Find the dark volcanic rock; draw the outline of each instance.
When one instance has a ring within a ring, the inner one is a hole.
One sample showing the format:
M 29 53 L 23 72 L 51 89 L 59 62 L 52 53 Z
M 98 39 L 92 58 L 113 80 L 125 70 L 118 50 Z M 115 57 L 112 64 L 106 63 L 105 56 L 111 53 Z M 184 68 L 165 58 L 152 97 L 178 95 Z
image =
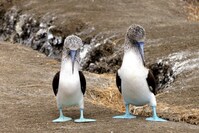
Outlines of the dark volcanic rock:
M 13 7 L 8 10 L 5 10 L 0 4 L 0 20 L 1 24 L 0 33 L 0 39 L 6 41 L 10 41 L 13 43 L 18 43 L 26 45 L 31 47 L 35 50 L 37 50 L 51 57 L 60 59 L 63 43 L 64 38 L 69 35 L 72 34 L 81 34 L 81 36 L 85 36 L 85 34 L 89 34 L 94 30 L 89 30 L 84 22 L 80 20 L 72 19 L 68 20 L 65 24 L 56 26 L 54 23 L 55 18 L 48 17 L 38 20 L 33 17 L 33 15 L 27 14 L 22 14 L 21 10 L 17 9 L 17 7 Z M 83 37 L 85 38 L 85 42 L 89 42 L 89 38 Z
M 90 27 L 80 20 L 68 20 L 68 22 L 62 25 L 54 25 L 55 18 L 38 20 L 33 17 L 32 15 L 24 14 L 19 10 L 15 7 L 14 7 L 7 11 L 3 9 L 5 8 L 0 8 L 0 22 L 2 22 L 0 27 L 0 39 L 10 41 L 13 43 L 18 43 L 23 44 L 29 46 L 33 49 L 41 52 L 50 57 L 60 60 L 62 51 L 63 41 L 65 37 L 71 34 L 75 34 L 81 37 L 84 43 L 84 45 L 80 52 L 81 60 L 80 64 L 81 64 L 83 70 L 100 74 L 105 73 L 114 73 L 120 68 L 122 61 L 123 54 L 123 35 L 114 33 L 98 33 L 97 35 L 94 33 L 95 29 L 94 27 Z M 153 72 L 156 79 L 157 79 L 158 89 L 161 90 L 167 87 L 174 79 L 172 68 L 172 65 L 165 61 L 161 60 L 149 66 L 149 67 Z M 115 41 L 117 40 L 122 40 L 122 41 Z
M 12 7 L 12 8 L 3 14 L 0 14 L 4 16 L 0 16 L 4 18 L 0 19 L 4 21 L 1 24 L 1 35 L 0 35 L 2 40 L 7 41 L 9 40 L 13 33 L 15 33 L 15 26 L 18 20 L 20 13 L 20 9 L 19 11 L 16 7 Z
M 163 89 L 168 87 L 173 81 L 174 83 L 175 76 L 173 72 L 172 67 L 173 67 L 171 63 L 170 63 L 166 60 L 159 60 L 159 61 L 153 64 L 149 65 L 149 67 L 152 71 L 156 80 L 158 86 L 157 87 L 158 91 L 162 91 Z
M 120 47 L 123 45 L 118 46 L 112 41 L 115 40 L 120 36 L 118 35 L 116 35 L 108 36 L 104 34 L 104 35 L 99 34 L 99 35 L 92 39 L 90 45 L 90 49 L 87 53 L 81 64 L 83 69 L 88 71 L 93 72 L 100 74 L 105 73 L 113 73 L 117 71 L 121 65 L 123 52 L 123 48 Z

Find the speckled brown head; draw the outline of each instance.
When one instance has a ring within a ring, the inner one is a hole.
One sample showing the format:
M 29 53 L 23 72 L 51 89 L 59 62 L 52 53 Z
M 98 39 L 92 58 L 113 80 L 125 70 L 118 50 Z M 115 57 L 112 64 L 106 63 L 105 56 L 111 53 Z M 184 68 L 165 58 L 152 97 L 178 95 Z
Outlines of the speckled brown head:
M 76 50 L 80 49 L 83 45 L 81 38 L 78 38 L 80 37 L 73 35 L 69 35 L 71 36 L 67 36 L 64 42 L 64 48 L 66 48 L 67 50 L 67 48 L 71 50 Z
M 83 45 L 81 38 L 78 38 L 80 37 L 73 35 L 69 35 L 71 36 L 67 36 L 64 42 L 63 50 L 62 55 L 62 61 L 64 61 L 70 59 L 71 59 L 72 63 L 72 74 L 74 70 L 74 65 L 75 61 L 79 62 L 79 59 L 80 49 Z
M 128 29 L 126 34 L 127 38 L 131 41 L 143 42 L 145 38 L 145 29 L 141 26 L 136 24 L 132 24 L 134 25 L 131 25 Z
M 127 30 L 125 43 L 125 51 L 127 51 L 133 49 L 139 54 L 141 55 L 143 62 L 144 60 L 144 47 L 145 33 L 145 29 L 141 26 L 137 24 L 135 24 L 131 25 Z

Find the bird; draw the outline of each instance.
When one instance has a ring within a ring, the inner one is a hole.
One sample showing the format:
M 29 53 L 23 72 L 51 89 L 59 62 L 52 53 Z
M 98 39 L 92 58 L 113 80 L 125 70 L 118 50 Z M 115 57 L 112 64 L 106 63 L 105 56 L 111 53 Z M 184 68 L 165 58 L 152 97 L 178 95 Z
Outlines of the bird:
M 63 111 L 63 107 L 76 106 L 78 105 L 80 109 L 80 117 L 79 119 L 75 119 L 74 122 L 93 122 L 97 120 L 93 119 L 86 119 L 83 114 L 84 112 L 84 96 L 86 89 L 86 80 L 84 75 L 82 71 L 80 71 L 80 67 L 79 63 L 80 57 L 80 49 L 83 45 L 81 38 L 75 35 L 70 35 L 65 38 L 62 53 L 61 66 L 60 71 L 58 71 L 55 75 L 53 79 L 52 85 L 53 91 L 56 97 L 57 105 L 60 114 L 58 118 L 52 121 L 55 122 L 64 122 L 72 120 L 72 118 L 64 116 Z
M 158 121 L 162 122 L 167 120 L 158 117 L 156 112 L 156 108 L 157 104 L 155 95 L 157 94 L 156 86 L 156 82 L 153 74 L 151 70 L 146 67 L 145 63 L 144 54 L 144 50 L 145 30 L 143 27 L 137 24 L 132 24 L 127 30 L 125 37 L 124 48 L 124 53 L 121 67 L 120 67 L 116 73 L 116 87 L 117 85 L 119 91 L 122 95 L 124 100 L 125 108 L 126 110 L 124 115 L 120 115 L 112 117 L 114 118 L 120 118 L 127 119 L 136 118 L 136 116 L 132 115 L 129 111 L 129 105 L 131 104 L 135 106 L 142 106 L 147 104 L 151 106 L 152 108 L 152 117 L 146 118 L 146 120 L 151 121 Z

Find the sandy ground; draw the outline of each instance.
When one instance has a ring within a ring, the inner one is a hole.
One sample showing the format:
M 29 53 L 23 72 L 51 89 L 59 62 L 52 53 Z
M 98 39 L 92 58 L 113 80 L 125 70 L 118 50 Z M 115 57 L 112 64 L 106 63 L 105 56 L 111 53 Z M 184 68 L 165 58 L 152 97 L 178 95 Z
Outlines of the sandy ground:
M 54 74 L 59 68 L 59 63 L 51 59 L 46 58 L 44 55 L 25 47 L 18 44 L 12 44 L 1 42 L 0 45 L 0 76 L 1 89 L 0 98 L 0 121 L 0 132 L 86 132 L 84 133 L 93 132 L 163 132 L 185 132 L 183 133 L 192 132 L 199 132 L 199 126 L 191 125 L 184 122 L 174 122 L 170 121 L 165 123 L 149 122 L 145 121 L 143 116 L 133 120 L 117 120 L 111 118 L 116 114 L 121 113 L 104 107 L 93 104 L 87 100 L 85 102 L 85 116 L 91 118 L 97 119 L 97 122 L 92 123 L 78 124 L 72 122 L 59 123 L 57 124 L 50 122 L 58 116 L 58 111 L 56 105 L 56 101 L 52 91 L 51 84 L 52 78 Z M 67 108 L 63 111 L 67 116 L 71 116 L 73 118 L 79 118 L 79 109 L 75 107 Z M 88 84 L 92 82 L 88 77 Z M 86 73 L 86 78 L 88 75 Z M 97 77 L 93 77 L 94 79 Z
M 187 123 L 199 124 L 199 88 L 198 84 L 199 76 L 199 70 L 197 67 L 193 69 L 189 69 L 179 74 L 174 82 L 164 92 L 157 96 L 158 106 L 158 114 L 162 117 L 170 121 L 166 123 L 147 122 L 143 119 L 148 115 L 148 107 L 144 108 L 147 113 L 141 113 L 141 117 L 133 120 L 118 120 L 112 119 L 112 116 L 120 113 L 121 102 L 117 104 L 113 101 L 112 93 L 117 91 L 114 82 L 114 74 L 104 75 L 99 75 L 86 72 L 86 77 L 88 84 L 88 90 L 86 95 L 85 108 L 85 117 L 98 119 L 95 123 L 78 124 L 70 122 L 55 124 L 50 122 L 58 116 L 58 111 L 56 105 L 56 101 L 52 91 L 51 84 L 53 76 L 60 68 L 59 62 L 48 58 L 44 55 L 18 44 L 13 44 L 2 42 L 0 44 L 0 87 L 1 91 L 0 96 L 0 132 L 93 132 L 171 132 L 199 132 L 199 126 Z M 82 21 L 94 26 L 97 32 L 106 32 L 124 34 L 128 26 L 134 23 L 138 23 L 144 26 L 147 32 L 147 37 L 145 50 L 146 62 L 153 62 L 161 58 L 167 58 L 171 53 L 190 52 L 190 56 L 181 58 L 183 60 L 197 60 L 199 53 L 199 23 L 189 21 L 182 4 L 179 0 L 166 0 L 130 1 L 116 0 L 112 1 L 102 0 L 83 0 L 80 2 L 77 0 L 56 0 L 52 1 L 46 0 L 41 1 L 37 0 L 33 1 L 28 1 L 20 0 L 18 4 L 23 8 L 23 13 L 31 13 L 38 17 L 53 15 L 57 17 L 56 22 L 59 24 L 70 19 L 77 20 L 81 19 Z M 79 118 L 79 109 L 75 107 L 64 109 L 65 114 L 74 118 Z M 104 92 L 108 90 L 107 99 L 103 99 L 104 95 L 98 92 Z M 173 122 L 175 121 L 186 121 L 184 122 Z

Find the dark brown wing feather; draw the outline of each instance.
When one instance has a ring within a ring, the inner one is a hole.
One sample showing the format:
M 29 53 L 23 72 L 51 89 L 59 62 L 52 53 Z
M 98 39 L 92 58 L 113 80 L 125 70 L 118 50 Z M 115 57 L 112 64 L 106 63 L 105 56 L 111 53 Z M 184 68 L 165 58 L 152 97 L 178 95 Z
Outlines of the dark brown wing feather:
M 150 91 L 155 94 L 153 95 L 156 95 L 157 94 L 156 83 L 154 76 L 151 70 L 149 68 L 149 71 L 147 79 L 146 78 Z
M 122 93 L 121 86 L 121 79 L 118 74 L 118 71 L 116 74 L 116 84 L 120 93 Z
M 53 79 L 52 85 L 54 94 L 55 94 L 55 97 L 57 95 L 59 83 L 60 71 L 58 71 L 55 75 Z
M 79 70 L 80 83 L 82 93 L 85 94 L 86 88 L 86 80 L 84 74 L 80 71 Z

